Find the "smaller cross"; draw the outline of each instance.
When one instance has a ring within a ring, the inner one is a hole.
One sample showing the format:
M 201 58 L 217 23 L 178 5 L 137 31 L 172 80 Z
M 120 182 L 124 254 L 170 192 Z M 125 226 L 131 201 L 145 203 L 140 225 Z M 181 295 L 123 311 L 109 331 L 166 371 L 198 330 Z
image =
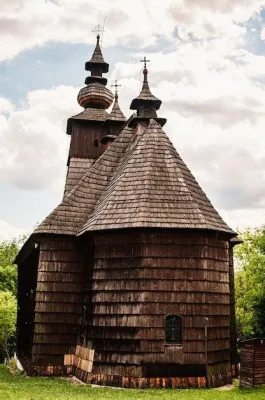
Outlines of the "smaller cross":
M 117 88 L 122 86 L 123 85 L 119 85 L 117 82 L 117 80 L 115 80 L 115 84 L 110 86 L 115 87 L 116 93 L 117 95 L 118 89 Z
M 98 34 L 96 35 L 98 35 L 103 32 L 105 32 L 104 26 L 103 28 L 102 26 L 98 24 L 99 25 L 95 25 L 97 26 L 91 31 Z
M 147 60 L 145 56 L 143 60 L 140 61 L 143 62 L 144 62 L 144 67 L 146 70 L 146 63 L 151 61 L 149 60 Z

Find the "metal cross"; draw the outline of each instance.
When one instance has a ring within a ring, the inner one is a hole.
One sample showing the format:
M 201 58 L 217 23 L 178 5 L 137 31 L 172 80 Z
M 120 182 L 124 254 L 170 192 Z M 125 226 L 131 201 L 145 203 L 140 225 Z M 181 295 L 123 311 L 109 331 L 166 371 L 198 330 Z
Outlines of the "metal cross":
M 99 25 L 95 25 L 97 26 L 91 31 L 93 32 L 98 34 L 98 36 L 101 32 L 105 32 L 104 26 L 103 28 L 102 26 L 98 24 Z
M 146 70 L 146 63 L 151 61 L 149 60 L 147 60 L 145 56 L 143 60 L 140 61 L 143 62 L 144 62 L 144 67 Z
M 118 89 L 117 88 L 123 86 L 118 84 L 117 85 L 117 80 L 115 80 L 115 84 L 111 85 L 111 86 L 116 88 L 116 93 L 117 95 Z

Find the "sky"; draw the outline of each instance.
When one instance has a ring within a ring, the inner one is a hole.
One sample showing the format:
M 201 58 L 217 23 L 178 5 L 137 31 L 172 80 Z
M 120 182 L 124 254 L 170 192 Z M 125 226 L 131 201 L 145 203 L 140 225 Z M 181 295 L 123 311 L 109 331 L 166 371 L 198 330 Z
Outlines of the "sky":
M 163 102 L 158 116 L 168 118 L 164 129 L 185 162 L 225 221 L 234 229 L 259 226 L 265 223 L 265 0 L 133 0 L 98 0 L 0 0 L 0 181 L 0 240 L 7 240 L 34 229 L 62 200 L 70 138 L 65 134 L 67 118 L 81 111 L 76 99 L 87 75 L 83 64 L 90 59 L 96 42 L 94 27 L 105 22 L 102 49 L 105 60 L 111 65 L 107 75 L 109 88 L 117 78 L 120 85 L 119 98 L 122 111 L 129 117 L 131 100 L 138 95 L 141 87 L 143 65 L 139 62 L 145 55 L 149 60 L 149 83 L 153 94 Z

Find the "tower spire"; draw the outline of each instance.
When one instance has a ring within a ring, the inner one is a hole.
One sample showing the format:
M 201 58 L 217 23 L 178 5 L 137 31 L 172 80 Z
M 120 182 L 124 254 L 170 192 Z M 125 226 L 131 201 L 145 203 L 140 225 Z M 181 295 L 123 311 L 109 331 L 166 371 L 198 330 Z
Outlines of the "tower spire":
M 140 61 L 144 63 L 143 74 L 144 78 L 141 92 L 137 98 L 133 99 L 131 104 L 130 109 L 137 110 L 137 117 L 133 118 L 129 125 L 135 124 L 137 120 L 145 120 L 156 119 L 160 124 L 162 126 L 165 124 L 166 120 L 162 118 L 157 118 L 157 111 L 161 107 L 162 102 L 152 94 L 149 87 L 148 78 L 147 62 L 151 62 L 145 58 Z
M 118 87 L 120 87 L 122 86 L 117 83 L 117 80 L 115 80 L 115 84 L 110 86 L 115 87 L 115 93 L 114 98 L 115 98 L 112 110 L 107 120 L 108 121 L 120 121 L 125 122 L 126 120 L 126 118 L 120 108 L 118 100 Z
M 111 85 L 111 87 L 115 87 L 115 100 L 118 99 L 118 87 L 120 87 L 123 85 L 119 85 L 117 82 L 117 80 L 115 80 L 115 84 L 113 85 Z
M 113 141 L 115 140 L 127 119 L 121 110 L 119 105 L 118 98 L 118 87 L 122 86 L 117 83 L 116 79 L 114 84 L 110 86 L 115 87 L 114 103 L 113 104 L 112 110 L 109 116 L 106 120 L 103 125 L 108 131 L 107 135 L 105 135 L 102 139 L 101 143 L 107 146 Z
M 85 69 L 91 72 L 91 76 L 86 77 L 85 83 L 87 86 L 81 89 L 78 96 L 78 102 L 82 107 L 87 108 L 107 109 L 111 104 L 113 100 L 113 96 L 111 92 L 105 87 L 107 83 L 107 79 L 103 77 L 103 73 L 107 73 L 109 69 L 109 64 L 105 62 L 99 42 L 100 42 L 100 35 L 99 33 L 105 30 L 99 25 L 97 25 L 93 32 L 97 32 L 97 40 L 95 48 L 91 59 L 85 65 Z
M 92 57 L 90 61 L 86 62 L 85 67 L 86 71 L 91 71 L 91 77 L 88 77 L 85 82 L 87 84 L 91 83 L 91 81 L 100 81 L 102 84 L 106 85 L 107 81 L 104 77 L 103 79 L 101 74 L 109 72 L 109 64 L 105 62 L 100 45 L 100 36 L 99 31 L 100 31 L 98 27 L 97 32 L 98 32 L 97 37 L 97 42 Z M 97 78 L 97 80 L 96 80 L 92 78 Z M 101 28 L 101 32 L 103 31 Z

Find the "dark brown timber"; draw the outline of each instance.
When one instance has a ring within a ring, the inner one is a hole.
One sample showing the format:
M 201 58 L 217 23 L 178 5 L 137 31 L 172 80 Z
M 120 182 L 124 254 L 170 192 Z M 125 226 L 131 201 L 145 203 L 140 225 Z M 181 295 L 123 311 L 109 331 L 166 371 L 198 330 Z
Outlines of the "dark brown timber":
M 237 366 L 234 288 L 233 247 L 237 243 L 236 234 L 221 218 L 178 153 L 162 128 L 167 120 L 156 116 L 162 102 L 150 92 L 145 58 L 143 86 L 140 95 L 132 101 L 131 108 L 136 111 L 127 121 L 119 106 L 117 92 L 110 115 L 106 110 L 112 103 L 113 95 L 106 87 L 107 79 L 102 76 L 109 68 L 103 57 L 98 36 L 92 59 L 86 63 L 86 71 L 91 71 L 78 95 L 78 102 L 85 109 L 68 120 L 67 133 L 71 135 L 65 191 L 62 201 L 35 230 L 17 257 L 19 277 L 18 294 L 18 355 L 28 374 L 49 375 L 61 375 L 74 374 L 84 382 L 132 388 L 156 388 L 217 387 L 231 382 L 231 365 Z

